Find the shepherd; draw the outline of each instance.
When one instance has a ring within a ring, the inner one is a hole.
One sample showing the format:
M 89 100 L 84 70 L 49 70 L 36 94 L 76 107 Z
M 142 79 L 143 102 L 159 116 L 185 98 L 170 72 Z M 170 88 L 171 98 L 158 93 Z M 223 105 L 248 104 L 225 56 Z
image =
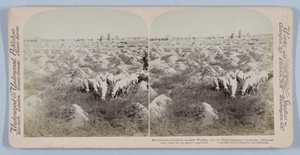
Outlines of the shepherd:
M 144 65 L 143 66 L 143 70 L 148 70 L 148 54 L 149 53 L 145 52 L 145 56 L 143 58 Z

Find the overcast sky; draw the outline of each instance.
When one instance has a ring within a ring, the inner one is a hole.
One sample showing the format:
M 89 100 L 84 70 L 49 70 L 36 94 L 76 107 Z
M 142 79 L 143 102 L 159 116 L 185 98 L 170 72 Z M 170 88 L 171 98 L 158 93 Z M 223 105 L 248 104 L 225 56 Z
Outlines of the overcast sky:
M 168 35 L 175 37 L 188 37 L 215 36 L 219 35 L 222 36 L 226 35 L 228 36 L 234 31 L 236 35 L 240 29 L 244 33 L 259 34 L 272 33 L 272 26 L 271 22 L 267 17 L 260 13 L 256 11 L 251 10 L 242 8 L 188 8 L 171 11 L 164 13 L 159 16 L 151 23 L 150 37 L 165 37 Z
M 70 8 L 66 9 L 63 9 L 47 11 L 37 14 L 31 17 L 27 22 L 24 29 L 24 39 L 32 39 L 37 37 L 42 38 L 56 39 L 59 38 L 99 38 L 103 34 L 106 38 L 108 33 L 111 33 L 111 37 L 112 36 L 118 35 L 122 37 L 147 37 L 148 31 L 145 22 L 138 16 L 129 12 L 112 9 L 94 8 Z
M 24 39 L 32 39 L 37 37 L 42 38 L 56 39 L 63 38 L 98 38 L 103 34 L 105 38 L 109 32 L 113 36 L 118 35 L 121 37 L 147 37 L 148 30 L 144 21 L 138 15 L 124 11 L 112 9 L 94 8 L 69 8 L 67 9 L 61 9 L 42 12 L 35 15 L 30 18 L 25 25 L 24 34 Z M 213 36 L 228 36 L 234 31 L 236 35 L 240 29 L 244 33 L 259 34 L 272 33 L 272 25 L 268 18 L 259 12 L 247 9 L 239 8 L 220 8 L 185 8 L 167 12 L 154 19 L 151 25 L 150 34 L 151 37 L 165 37 L 168 35 L 176 37 L 190 37 Z

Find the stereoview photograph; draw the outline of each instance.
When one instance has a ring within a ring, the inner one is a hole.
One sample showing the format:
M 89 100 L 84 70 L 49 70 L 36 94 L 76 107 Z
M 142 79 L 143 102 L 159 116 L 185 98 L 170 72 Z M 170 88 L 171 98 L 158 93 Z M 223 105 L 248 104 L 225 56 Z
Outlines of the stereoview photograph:
M 199 135 L 203 136 L 228 135 L 274 135 L 273 66 L 273 28 L 270 20 L 260 13 L 252 10 L 236 8 L 187 8 L 168 12 L 157 17 L 152 23 L 150 31 L 150 73 L 151 81 L 150 85 L 156 93 L 150 94 L 152 95 L 150 107 L 151 117 L 151 135 L 156 136 L 194 136 Z
M 74 137 L 83 136 L 146 136 L 148 132 L 148 91 L 147 86 L 148 76 L 147 47 L 148 49 L 147 28 L 143 20 L 136 15 L 123 11 L 108 9 L 73 9 L 48 11 L 34 15 L 25 23 L 24 31 L 24 137 L 57 137 L 70 136 Z
M 293 17 L 291 9 L 280 7 L 148 7 L 90 7 L 31 7 L 11 8 L 9 15 L 8 35 L 9 43 L 9 104 L 10 108 L 9 133 L 11 146 L 19 148 L 254 148 L 287 147 L 291 145 L 293 140 L 293 126 L 292 109 L 293 99 L 292 76 L 293 64 L 292 59 Z

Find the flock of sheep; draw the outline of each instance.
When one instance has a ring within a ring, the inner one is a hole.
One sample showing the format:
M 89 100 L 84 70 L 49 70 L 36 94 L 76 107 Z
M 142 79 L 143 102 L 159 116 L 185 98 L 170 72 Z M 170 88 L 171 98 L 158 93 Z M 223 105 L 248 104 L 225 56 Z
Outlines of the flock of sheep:
M 77 76 L 79 74 L 81 78 L 77 77 L 72 80 L 72 82 L 76 83 L 80 88 L 83 91 L 87 93 L 91 93 L 90 92 L 94 94 L 96 98 L 100 97 L 100 100 L 105 101 L 107 95 L 111 95 L 112 98 L 115 98 L 121 95 L 121 92 L 125 98 L 125 93 L 128 93 L 130 87 L 138 83 L 143 80 L 148 82 L 148 76 L 147 72 L 143 70 L 136 73 L 132 73 L 130 74 L 126 72 L 120 73 L 115 75 L 111 73 L 101 73 L 97 75 L 89 75 L 81 69 L 78 69 L 76 72 Z M 112 89 L 107 89 L 110 88 Z M 108 91 L 111 90 L 110 92 Z
M 213 77 L 213 82 L 216 90 L 218 91 L 221 89 L 223 89 L 230 94 L 230 97 L 235 99 L 235 96 L 237 92 L 238 84 L 242 85 L 241 95 L 248 95 L 252 91 L 254 95 L 255 93 L 259 88 L 259 86 L 262 82 L 266 81 L 272 77 L 273 75 L 271 71 L 260 71 L 262 72 L 254 71 L 250 71 L 245 73 L 242 71 L 236 70 L 235 72 L 231 71 L 224 76 Z

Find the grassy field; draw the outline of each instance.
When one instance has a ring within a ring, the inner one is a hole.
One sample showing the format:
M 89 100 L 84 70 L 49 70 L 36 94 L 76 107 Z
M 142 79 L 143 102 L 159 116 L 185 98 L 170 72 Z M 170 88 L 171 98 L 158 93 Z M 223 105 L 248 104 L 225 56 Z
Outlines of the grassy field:
M 160 81 L 166 85 L 161 85 L 153 84 L 155 89 L 162 93 L 164 92 L 172 99 L 173 104 L 168 107 L 163 118 L 157 119 L 151 119 L 151 136 L 206 136 L 229 135 L 270 135 L 274 134 L 273 109 L 273 103 L 270 104 L 269 101 L 273 102 L 273 90 L 272 79 L 260 86 L 262 89 L 259 90 L 256 95 L 251 94 L 247 96 L 241 96 L 241 93 L 238 93 L 236 97 L 237 101 L 230 99 L 224 90 L 220 91 L 216 91 L 201 84 L 195 85 L 181 85 L 177 83 L 185 83 L 179 79 L 188 79 L 183 74 L 180 78 L 164 78 Z M 207 102 L 217 111 L 219 118 L 214 124 L 203 126 L 201 120 L 202 114 L 201 109 L 199 110 L 191 109 L 189 105 L 201 103 L 202 102 Z M 174 88 L 168 93 L 166 93 L 170 88 Z M 241 91 L 240 87 L 237 92 Z
M 234 71 L 239 70 L 245 73 L 253 70 L 257 72 L 265 70 L 272 70 L 273 59 L 272 54 L 272 44 L 267 42 L 262 44 L 248 45 L 246 41 L 242 44 L 235 43 L 231 46 L 223 45 L 214 45 L 207 43 L 203 45 L 194 47 L 196 40 L 190 39 L 191 40 L 178 41 L 177 44 L 183 42 L 188 46 L 179 50 L 180 46 L 176 46 L 176 40 L 168 41 L 155 41 L 151 42 L 152 47 L 150 52 L 153 52 L 150 63 L 153 64 L 150 68 L 150 86 L 157 92 L 157 96 L 163 94 L 171 98 L 172 104 L 167 107 L 163 117 L 159 118 L 151 118 L 151 136 L 209 136 L 232 135 L 274 135 L 273 78 L 261 83 L 258 91 L 255 95 L 251 92 L 248 96 L 241 96 L 241 90 L 244 83 L 239 83 L 236 93 L 236 100 L 230 98 L 230 94 L 224 90 L 216 91 L 214 86 L 206 81 L 201 81 L 206 77 L 214 77 L 223 76 L 230 71 Z M 212 108 L 216 110 L 218 117 L 212 124 L 206 124 L 202 122 L 203 114 L 203 108 L 193 108 L 203 102 L 208 103 Z M 171 73 L 165 72 L 169 70 L 175 70 Z M 156 97 L 154 96 L 151 101 Z
M 87 93 L 85 92 L 72 82 L 76 64 L 80 68 L 89 68 L 94 74 L 107 72 L 116 73 L 122 64 L 127 72 L 133 73 L 142 68 L 142 63 L 138 61 L 143 52 L 137 53 L 138 49 L 134 49 L 135 53 L 131 54 L 132 61 L 128 61 L 129 58 L 125 56 L 124 51 L 118 49 L 114 49 L 115 51 L 110 53 L 105 50 L 101 50 L 90 52 L 88 50 L 78 49 L 78 53 L 70 52 L 66 49 L 49 50 L 45 47 L 41 48 L 29 44 L 28 51 L 24 53 L 27 56 L 25 60 L 26 63 L 25 68 L 25 100 L 31 96 L 34 96 L 42 100 L 41 104 L 35 108 L 34 117 L 25 119 L 24 128 L 24 133 L 25 137 L 87 137 L 91 136 L 95 137 L 108 136 L 146 136 L 148 133 L 148 117 L 146 112 L 148 107 L 148 94 L 147 90 L 141 90 L 139 84 L 136 84 L 131 87 L 129 92 L 125 97 L 122 95 L 117 98 L 111 98 L 111 90 L 113 86 L 109 87 L 105 102 L 98 99 L 93 92 Z M 84 125 L 76 125 L 72 124 L 74 119 L 74 112 L 73 104 L 78 105 L 87 115 L 89 121 L 84 121 Z M 48 71 L 46 67 L 50 65 L 54 66 L 52 71 Z M 38 73 L 30 67 L 32 64 L 37 67 Z M 32 53 L 36 47 L 41 51 Z M 80 57 L 75 54 L 87 52 Z M 41 74 L 38 72 L 46 72 L 46 74 Z M 112 69 L 108 68 L 113 65 Z

